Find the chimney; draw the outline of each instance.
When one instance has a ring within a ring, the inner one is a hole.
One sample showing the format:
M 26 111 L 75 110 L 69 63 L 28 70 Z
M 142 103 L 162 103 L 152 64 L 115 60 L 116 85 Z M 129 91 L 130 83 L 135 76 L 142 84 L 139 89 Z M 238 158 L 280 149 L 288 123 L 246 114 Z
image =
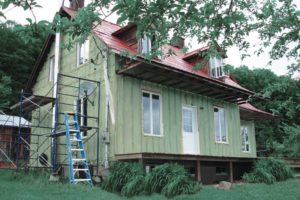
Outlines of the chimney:
M 84 0 L 70 0 L 70 6 L 68 6 L 74 10 L 78 10 L 78 8 L 80 8 L 84 7 Z
M 176 47 L 180 49 L 182 49 L 184 47 L 185 43 L 185 39 L 180 37 L 177 39 L 177 40 L 172 46 Z

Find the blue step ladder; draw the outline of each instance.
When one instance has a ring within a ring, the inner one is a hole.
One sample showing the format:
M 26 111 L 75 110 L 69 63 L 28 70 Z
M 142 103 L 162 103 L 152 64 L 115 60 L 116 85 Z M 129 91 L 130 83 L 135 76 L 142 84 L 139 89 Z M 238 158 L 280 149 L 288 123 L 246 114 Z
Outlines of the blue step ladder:
M 86 155 L 83 142 L 79 124 L 78 121 L 78 117 L 77 113 L 69 112 L 64 114 L 64 121 L 66 128 L 66 139 L 68 155 L 69 171 L 69 180 L 71 184 L 76 184 L 79 182 L 83 182 L 92 185 L 92 181 L 90 171 L 87 162 Z M 79 178 L 79 174 L 80 172 L 84 172 L 85 176 L 85 178 Z

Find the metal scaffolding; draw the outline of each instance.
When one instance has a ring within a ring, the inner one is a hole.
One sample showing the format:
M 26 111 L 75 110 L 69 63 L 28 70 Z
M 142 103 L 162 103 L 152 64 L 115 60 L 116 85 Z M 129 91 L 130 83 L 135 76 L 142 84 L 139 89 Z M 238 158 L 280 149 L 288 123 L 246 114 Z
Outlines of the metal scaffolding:
M 95 162 L 90 164 L 96 168 L 96 173 L 98 173 L 100 160 L 99 154 L 100 148 L 100 120 L 100 82 L 93 80 L 72 76 L 62 74 L 58 74 L 57 83 L 54 83 L 50 90 L 44 95 L 38 95 L 27 93 L 22 90 L 19 102 L 11 107 L 12 113 L 18 113 L 18 127 L 11 133 L 13 138 L 10 152 L 16 152 L 8 157 L 17 169 L 24 168 L 51 168 L 53 172 L 57 173 L 62 166 L 68 166 L 66 148 L 65 133 L 64 129 L 63 116 L 66 112 L 73 111 L 77 112 L 80 120 L 81 132 L 84 137 L 84 143 L 89 142 L 93 137 L 96 142 L 96 152 L 93 153 Z M 0 125 L 0 135 L 4 133 L 1 132 L 1 127 Z M 87 109 L 88 105 L 92 107 Z M 54 90 L 55 86 L 58 89 Z M 1 136 L 0 143 L 1 145 Z

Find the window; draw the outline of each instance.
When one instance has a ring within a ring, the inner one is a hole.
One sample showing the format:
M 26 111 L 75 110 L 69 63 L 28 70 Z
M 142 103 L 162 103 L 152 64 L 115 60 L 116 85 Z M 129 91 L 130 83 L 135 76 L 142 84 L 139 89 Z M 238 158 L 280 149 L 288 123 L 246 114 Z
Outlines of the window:
M 242 146 L 242 151 L 245 152 L 250 152 L 250 147 L 249 134 L 248 127 L 242 126 L 241 129 Z
M 89 58 L 89 40 L 87 39 L 83 44 L 79 44 L 78 42 L 77 55 L 77 66 L 81 65 L 87 62 Z
M 54 79 L 54 73 L 55 59 L 53 55 L 50 59 L 49 68 L 49 81 L 53 81 Z
M 221 166 L 217 166 L 216 169 L 216 175 L 227 175 L 228 174 L 227 169 L 226 167 Z
M 217 78 L 222 76 L 225 75 L 223 69 L 223 60 L 222 58 L 212 57 L 211 57 L 209 61 L 210 75 L 213 77 Z
M 215 136 L 216 142 L 225 143 L 227 143 L 227 136 L 226 125 L 225 112 L 224 108 L 214 107 L 214 120 L 215 132 Z
M 139 49 L 141 54 L 146 54 L 151 52 L 151 48 L 152 48 L 151 44 L 151 40 L 150 37 L 145 35 L 144 37 L 140 39 L 139 45 Z
M 151 135 L 161 135 L 161 102 L 160 95 L 154 93 L 148 92 L 142 92 L 142 96 L 143 116 L 143 130 L 144 134 Z
M 75 111 L 77 112 L 78 116 L 78 122 L 80 125 L 80 127 L 86 129 L 88 125 L 87 119 L 88 101 L 86 97 L 85 98 L 81 98 L 77 100 L 76 101 L 76 106 Z M 87 132 L 85 129 L 82 133 L 83 137 L 85 137 L 87 136 Z

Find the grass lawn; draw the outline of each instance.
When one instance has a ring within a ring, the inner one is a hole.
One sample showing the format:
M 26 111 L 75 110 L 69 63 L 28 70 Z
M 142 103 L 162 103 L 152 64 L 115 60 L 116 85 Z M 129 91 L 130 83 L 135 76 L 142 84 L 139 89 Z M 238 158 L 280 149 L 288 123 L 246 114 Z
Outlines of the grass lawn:
M 92 199 L 102 199 L 109 200 L 126 199 L 115 194 L 109 193 L 102 190 L 97 186 L 92 187 L 81 185 L 72 186 L 67 183 L 49 183 L 48 179 L 48 175 L 41 176 L 41 175 L 32 175 L 17 174 L 13 171 L 5 170 L 0 170 L 0 200 L 14 200 L 12 199 L 20 200 L 31 200 L 40 199 L 45 200 L 50 199 L 59 200 Z M 235 185 L 234 188 L 229 191 L 224 191 L 218 190 L 210 186 L 205 186 L 199 193 L 192 195 L 179 196 L 174 199 L 190 200 L 194 199 L 201 200 L 201 199 L 206 200 L 300 200 L 300 180 L 288 180 L 288 181 L 276 183 L 272 185 L 258 184 L 253 184 Z M 142 196 L 131 198 L 135 200 L 143 199 L 157 199 L 161 200 L 166 198 L 160 195 L 153 195 L 151 196 Z

